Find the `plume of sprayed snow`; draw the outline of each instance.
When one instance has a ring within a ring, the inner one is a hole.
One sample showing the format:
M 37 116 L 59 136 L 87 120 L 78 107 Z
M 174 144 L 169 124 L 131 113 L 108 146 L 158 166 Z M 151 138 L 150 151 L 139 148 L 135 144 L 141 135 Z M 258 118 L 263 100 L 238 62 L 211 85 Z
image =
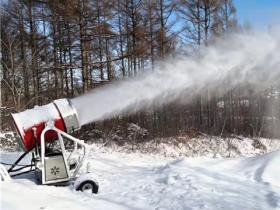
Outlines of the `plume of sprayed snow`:
M 280 30 L 278 28 L 267 33 L 261 32 L 252 32 L 245 34 L 233 34 L 224 40 L 221 40 L 212 46 L 202 49 L 199 56 L 180 56 L 170 59 L 163 64 L 157 67 L 156 71 L 135 78 L 115 83 L 98 88 L 86 94 L 73 99 L 72 102 L 76 108 L 82 125 L 95 121 L 111 118 L 122 113 L 129 113 L 153 106 L 166 104 L 176 100 L 182 100 L 182 94 L 188 94 L 183 100 L 188 100 L 206 88 L 220 91 L 226 91 L 235 87 L 245 82 L 256 87 L 278 84 L 280 83 Z

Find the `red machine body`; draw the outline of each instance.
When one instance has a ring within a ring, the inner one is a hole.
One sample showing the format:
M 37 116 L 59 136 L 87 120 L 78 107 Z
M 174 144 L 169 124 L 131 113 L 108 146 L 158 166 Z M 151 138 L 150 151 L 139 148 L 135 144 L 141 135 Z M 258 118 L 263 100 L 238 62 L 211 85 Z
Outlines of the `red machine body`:
M 58 99 L 51 103 L 43 106 L 37 106 L 32 109 L 27 110 L 19 113 L 12 114 L 13 119 L 17 130 L 20 136 L 21 140 L 20 144 L 25 151 L 32 150 L 36 145 L 40 143 L 41 134 L 45 127 L 46 123 L 51 121 L 54 125 L 54 126 L 60 130 L 68 133 L 78 129 L 80 129 L 77 112 L 68 99 Z M 45 135 L 45 141 L 52 141 L 57 139 L 57 133 L 50 130 Z
M 25 150 L 27 151 L 31 150 L 35 147 L 36 143 L 36 142 L 40 144 L 40 140 L 41 136 L 40 135 L 45 127 L 45 124 L 48 122 L 39 122 L 41 123 L 37 124 L 34 125 L 30 128 L 25 129 L 23 134 L 19 132 L 22 142 L 23 145 L 22 145 Z M 57 134 L 56 132 L 48 131 L 45 135 L 46 142 L 47 141 L 52 141 L 57 139 Z M 54 122 L 55 127 L 63 131 L 65 131 L 65 127 L 64 123 L 62 119 L 55 119 Z

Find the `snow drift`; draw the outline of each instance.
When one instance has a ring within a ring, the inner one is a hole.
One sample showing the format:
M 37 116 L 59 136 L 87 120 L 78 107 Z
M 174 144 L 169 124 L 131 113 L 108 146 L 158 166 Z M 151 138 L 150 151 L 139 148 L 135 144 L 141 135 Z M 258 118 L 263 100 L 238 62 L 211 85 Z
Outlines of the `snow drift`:
M 280 187 L 279 182 L 280 166 L 280 150 L 257 157 L 226 159 L 198 158 L 168 158 L 161 156 L 157 156 L 138 154 L 128 154 L 115 152 L 105 153 L 99 150 L 94 153 L 92 158 L 88 159 L 91 165 L 92 172 L 97 174 L 100 186 L 100 193 L 96 195 L 90 195 L 75 191 L 67 187 L 39 186 L 27 179 L 32 177 L 21 177 L 10 182 L 1 183 L 1 204 L 3 210 L 13 210 L 26 209 L 33 210 L 44 209 L 48 210 L 55 209 L 66 210 L 77 209 L 110 209 L 119 210 L 128 209 L 187 210 L 201 209 L 208 210 L 231 210 L 242 209 L 259 210 L 280 209 Z M 15 158 L 16 153 L 1 152 L 1 159 L 7 161 Z

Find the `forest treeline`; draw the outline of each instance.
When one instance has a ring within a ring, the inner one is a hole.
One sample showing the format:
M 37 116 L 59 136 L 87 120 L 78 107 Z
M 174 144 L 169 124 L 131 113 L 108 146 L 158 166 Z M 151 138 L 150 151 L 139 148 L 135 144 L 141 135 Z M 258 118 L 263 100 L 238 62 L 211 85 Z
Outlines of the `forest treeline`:
M 182 47 L 187 48 L 189 53 L 197 53 L 205 46 L 213 44 L 218 36 L 220 38 L 234 31 L 245 30 L 237 22 L 237 12 L 232 0 L 79 0 L 10 0 L 1 2 L 1 99 L 2 119 L 6 118 L 3 110 L 16 111 L 21 111 L 39 104 L 45 104 L 55 99 L 65 97 L 71 98 L 111 81 L 134 77 L 146 71 L 152 71 L 157 63 L 179 52 Z M 208 90 L 203 91 L 188 104 L 171 104 L 125 117 L 121 116 L 114 119 L 93 124 L 88 129 L 96 128 L 109 132 L 117 127 L 127 127 L 129 123 L 133 122 L 147 129 L 151 137 L 168 136 L 200 131 L 218 135 L 233 133 L 237 134 L 274 137 L 279 135 L 279 93 L 279 87 L 268 87 L 262 91 L 256 92 L 245 85 L 221 95 L 212 92 L 210 98 Z

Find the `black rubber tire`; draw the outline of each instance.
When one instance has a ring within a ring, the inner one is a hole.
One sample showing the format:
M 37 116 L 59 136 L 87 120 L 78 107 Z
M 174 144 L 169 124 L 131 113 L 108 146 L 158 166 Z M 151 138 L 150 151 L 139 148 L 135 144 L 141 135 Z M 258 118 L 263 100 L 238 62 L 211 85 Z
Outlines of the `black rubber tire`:
M 88 180 L 84 181 L 78 186 L 76 190 L 78 191 L 82 191 L 82 192 L 84 191 L 84 187 L 87 186 L 91 186 L 91 190 L 93 194 L 97 194 L 98 193 L 99 185 L 95 182 L 91 180 Z

